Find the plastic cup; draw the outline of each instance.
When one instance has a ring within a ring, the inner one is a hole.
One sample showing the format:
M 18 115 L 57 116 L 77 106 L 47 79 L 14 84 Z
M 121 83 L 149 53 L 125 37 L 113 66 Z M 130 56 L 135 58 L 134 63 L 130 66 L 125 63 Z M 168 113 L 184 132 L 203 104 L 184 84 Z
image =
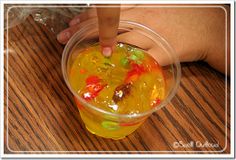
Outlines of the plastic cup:
M 135 22 L 127 21 L 120 21 L 118 31 L 118 35 L 132 33 L 134 39 L 137 38 L 144 40 L 148 43 L 148 45 L 156 47 L 158 51 L 157 55 L 152 55 L 156 60 L 162 66 L 164 78 L 166 83 L 164 100 L 162 100 L 160 104 L 158 104 L 149 110 L 140 113 L 128 114 L 120 114 L 108 112 L 89 103 L 79 96 L 75 90 L 73 90 L 68 79 L 69 72 L 72 65 L 80 50 L 84 49 L 87 46 L 92 45 L 98 42 L 98 25 L 96 20 L 91 20 L 81 26 L 77 33 L 74 34 L 65 47 L 63 52 L 62 59 L 62 71 L 64 79 L 68 87 L 74 96 L 74 99 L 79 110 L 82 119 L 87 129 L 92 133 L 105 138 L 120 139 L 125 137 L 133 132 L 154 112 L 168 104 L 175 94 L 179 85 L 181 74 L 181 69 L 179 61 L 174 51 L 167 42 L 167 41 L 158 34 L 149 28 L 141 24 Z M 142 49 L 144 49 L 136 44 L 132 44 L 132 42 L 129 42 L 130 45 L 134 45 Z M 162 59 L 158 59 L 158 55 L 162 54 Z M 119 43 L 123 41 L 122 39 L 119 39 Z M 148 54 L 152 54 L 147 51 L 144 51 Z

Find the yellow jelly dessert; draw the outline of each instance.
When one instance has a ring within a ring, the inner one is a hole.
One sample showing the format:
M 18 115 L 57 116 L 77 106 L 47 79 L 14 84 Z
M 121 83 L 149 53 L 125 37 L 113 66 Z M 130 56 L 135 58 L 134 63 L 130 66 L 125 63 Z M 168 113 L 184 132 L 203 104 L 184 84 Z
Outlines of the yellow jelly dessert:
M 165 93 L 165 82 L 161 68 L 156 60 L 142 50 L 126 44 L 120 43 L 116 45 L 116 46 L 111 57 L 105 57 L 101 54 L 99 45 L 97 44 L 86 48 L 80 51 L 76 50 L 77 53 L 69 72 L 69 81 L 73 90 L 88 103 L 103 111 L 101 112 L 97 112 L 86 106 L 81 104 L 79 100 L 75 98 L 76 103 L 78 107 L 82 118 L 88 130 L 93 133 L 101 136 L 116 139 L 122 138 L 126 135 L 133 132 L 144 120 L 145 118 L 139 119 L 134 116 L 131 118 L 123 118 L 118 115 L 136 115 L 149 110 L 153 107 L 157 106 L 164 99 Z M 108 112 L 113 114 L 105 114 Z

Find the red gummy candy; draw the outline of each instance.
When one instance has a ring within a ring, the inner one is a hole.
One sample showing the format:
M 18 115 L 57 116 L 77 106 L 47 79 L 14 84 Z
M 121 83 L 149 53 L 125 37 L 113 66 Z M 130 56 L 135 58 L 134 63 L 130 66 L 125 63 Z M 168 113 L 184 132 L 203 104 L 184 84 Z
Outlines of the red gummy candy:
M 80 69 L 80 73 L 82 74 L 86 73 L 86 70 L 84 69 Z
M 136 64 L 137 63 L 132 63 L 132 69 L 138 73 L 142 73 L 145 72 L 144 66 Z
M 96 83 L 98 84 L 90 84 L 85 87 L 87 88 L 89 92 L 94 93 L 100 92 L 104 87 L 105 86 L 101 85 L 101 83 Z
M 137 80 L 137 79 L 141 74 L 145 72 L 145 70 L 143 66 L 141 65 L 135 64 L 137 63 L 132 63 L 131 66 L 132 64 L 132 69 L 128 72 L 126 77 L 125 79 L 125 83 L 129 83 L 129 82 Z
M 86 83 L 87 85 L 90 84 L 95 84 L 100 82 L 100 78 L 97 76 L 91 76 L 86 79 Z
M 118 125 L 123 126 L 133 126 L 139 124 L 141 122 L 129 122 L 127 123 L 121 123 Z
M 133 74 L 133 75 L 126 77 L 125 82 L 125 83 L 129 83 L 133 82 L 137 80 L 139 76 L 138 74 Z
M 86 100 L 90 100 L 98 96 L 98 93 L 107 85 L 103 85 L 101 82 L 101 79 L 97 76 L 93 76 L 95 75 L 88 77 L 86 80 L 86 92 L 82 94 L 82 97 Z

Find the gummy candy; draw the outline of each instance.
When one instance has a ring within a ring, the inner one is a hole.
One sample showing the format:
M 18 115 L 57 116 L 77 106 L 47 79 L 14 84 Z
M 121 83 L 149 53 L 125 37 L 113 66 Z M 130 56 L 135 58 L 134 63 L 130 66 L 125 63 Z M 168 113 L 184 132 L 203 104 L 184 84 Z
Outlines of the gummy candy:
M 114 92 L 114 94 L 112 98 L 115 103 L 116 103 L 121 100 L 125 97 L 130 94 L 131 86 L 131 84 L 129 83 L 127 84 L 123 84 L 117 87 L 116 88 Z

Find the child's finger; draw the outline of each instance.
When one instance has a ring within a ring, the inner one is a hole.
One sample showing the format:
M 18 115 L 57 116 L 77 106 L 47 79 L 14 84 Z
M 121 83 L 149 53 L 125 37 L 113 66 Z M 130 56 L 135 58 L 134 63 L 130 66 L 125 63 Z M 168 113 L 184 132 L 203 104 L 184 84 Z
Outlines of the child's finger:
M 98 7 L 97 10 L 98 19 L 99 29 L 99 41 L 102 48 L 102 53 L 106 56 L 110 56 L 112 52 L 112 48 L 113 48 L 116 42 L 116 39 L 119 22 L 120 12 L 120 8 L 116 5 L 117 6 L 102 7 Z

